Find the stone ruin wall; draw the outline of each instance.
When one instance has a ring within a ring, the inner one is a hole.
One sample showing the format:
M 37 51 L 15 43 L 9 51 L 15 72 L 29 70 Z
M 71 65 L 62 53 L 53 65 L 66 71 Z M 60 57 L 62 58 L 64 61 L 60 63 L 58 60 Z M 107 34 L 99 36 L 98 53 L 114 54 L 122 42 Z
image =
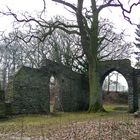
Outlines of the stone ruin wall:
M 46 60 L 42 62 L 42 67 L 39 69 L 34 69 L 26 67 L 21 68 L 17 74 L 15 76 L 12 82 L 12 86 L 9 87 L 11 87 L 8 91 L 12 91 L 12 93 L 10 92 L 10 97 L 7 93 L 7 100 L 11 100 L 13 108 L 15 113 L 49 113 L 50 111 L 50 91 L 49 84 L 51 75 L 52 76 L 54 76 L 59 84 L 58 96 L 61 103 L 61 107 L 58 109 L 61 111 L 73 111 L 86 110 L 88 106 L 89 102 L 88 81 L 86 77 L 85 76 L 72 71 L 71 69 L 60 64 L 53 62 L 49 60 Z M 129 87 L 128 96 L 128 102 L 129 112 L 134 112 L 138 110 L 136 109 L 140 109 L 140 70 L 137 70 L 131 67 L 130 62 L 129 60 L 117 60 L 113 61 L 105 61 L 100 63 L 99 74 L 100 72 L 100 82 L 102 87 L 103 81 L 105 78 L 110 72 L 115 70 L 121 73 L 125 78 L 127 82 Z
M 14 108 L 14 112 L 18 114 L 19 113 L 49 113 L 50 111 L 50 91 L 49 84 L 51 75 L 56 77 L 59 84 L 59 92 L 58 94 L 61 105 L 59 108 L 60 111 L 75 111 L 84 110 L 87 108 L 88 104 L 88 85 L 86 79 L 83 75 L 74 72 L 67 67 L 64 66 L 54 62 L 47 60 L 43 64 L 42 68 L 38 69 L 33 69 L 26 67 L 22 67 L 20 71 L 16 74 L 12 83 L 13 84 L 12 88 L 8 89 L 13 91 L 12 96 L 10 91 L 10 95 L 9 97 L 7 93 L 7 100 L 10 100 L 12 103 L 12 107 Z
M 129 112 L 134 112 L 138 109 L 137 94 L 138 94 L 136 90 L 138 86 L 140 86 L 140 85 L 136 85 L 135 86 L 134 88 L 134 84 L 137 79 L 137 77 L 135 75 L 135 69 L 132 67 L 131 66 L 130 60 L 126 59 L 122 60 L 117 60 L 103 61 L 101 62 L 99 72 L 100 72 L 101 82 L 101 86 L 106 76 L 107 75 L 111 72 L 115 70 L 116 71 L 117 71 L 123 75 L 126 80 L 128 84 L 128 106 Z

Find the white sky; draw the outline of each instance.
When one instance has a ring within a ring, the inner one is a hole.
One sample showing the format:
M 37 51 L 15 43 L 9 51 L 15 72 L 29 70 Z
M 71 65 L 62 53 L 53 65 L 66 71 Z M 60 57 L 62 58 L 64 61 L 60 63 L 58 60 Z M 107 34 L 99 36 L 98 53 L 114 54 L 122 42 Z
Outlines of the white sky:
M 124 76 L 120 73 L 119 72 L 118 76 L 118 82 L 122 84 L 124 87 L 125 85 L 127 90 L 128 88 L 128 84 Z M 117 78 L 115 74 L 117 74 L 118 72 L 117 71 L 113 71 L 114 74 L 110 79 L 114 81 L 117 81 L 116 78 Z M 112 73 L 111 71 L 110 76 Z M 107 76 L 106 78 L 108 78 Z
M 5 8 L 8 7 L 14 11 L 19 13 L 22 12 L 27 11 L 33 15 L 35 15 L 37 12 L 42 10 L 43 6 L 43 0 L 0 0 L 0 10 L 4 10 L 4 11 L 8 10 Z M 102 11 L 101 14 L 102 17 L 110 19 L 114 24 L 116 28 L 116 31 L 120 32 L 120 29 L 125 29 L 127 34 L 130 36 L 126 38 L 129 41 L 134 41 L 135 35 L 135 26 L 129 24 L 123 17 L 120 9 L 118 8 L 111 8 Z M 51 16 L 58 15 L 66 16 L 66 18 L 72 18 L 74 17 L 70 16 L 69 12 L 64 9 L 64 6 L 60 5 L 62 4 L 57 4 L 53 2 L 50 0 L 46 0 L 46 7 L 47 9 L 46 18 L 48 18 L 48 20 Z M 8 16 L 9 17 L 6 17 L 0 16 L 0 31 L 4 30 L 7 31 L 12 30 L 12 24 L 13 18 Z M 136 7 L 134 7 L 130 16 L 132 21 L 133 22 L 138 24 L 139 22 L 140 24 L 140 6 Z M 87 1 L 84 3 L 88 5 L 87 0 L 84 1 Z M 71 1 L 76 1 L 74 0 L 68 0 Z M 124 81 L 122 78 L 121 81 Z M 138 0 L 134 0 L 132 1 L 136 1 Z
M 1 9 L 6 11 L 6 6 L 8 6 L 8 7 L 16 12 L 22 12 L 27 11 L 30 13 L 34 14 L 41 10 L 43 6 L 43 0 L 0 0 L 0 11 Z M 104 10 L 101 12 L 101 16 L 110 19 L 115 25 L 115 26 L 117 29 L 116 31 L 120 31 L 118 29 L 126 29 L 126 33 L 131 36 L 129 39 L 130 40 L 134 40 L 135 33 L 134 35 L 135 30 L 135 26 L 131 25 L 126 21 L 124 20 L 120 9 L 118 8 L 111 8 L 109 9 Z M 55 4 L 57 3 L 50 1 L 52 0 L 46 0 L 47 14 L 46 14 L 48 17 L 56 15 L 62 15 L 68 17 L 66 18 L 72 17 L 64 8 L 61 4 Z M 8 30 L 10 27 L 10 23 L 12 22 L 12 18 L 8 17 L 4 17 L 0 16 L 0 21 L 1 19 L 0 26 L 0 30 Z M 139 23 L 140 21 L 140 6 L 136 7 L 134 7 L 130 16 L 133 22 L 135 23 Z M 88 1 L 86 0 L 85 4 L 88 5 L 86 2 Z M 68 0 L 71 1 L 76 1 L 74 0 Z M 134 0 L 132 1 L 136 1 L 138 0 Z
M 118 84 L 119 82 L 122 86 L 126 86 L 125 87 L 126 92 L 128 89 L 128 84 L 126 80 L 123 75 L 119 73 L 118 78 Z M 111 76 L 113 77 L 110 78 L 110 80 L 115 81 L 117 81 L 117 78 L 115 74 Z M 108 76 L 104 79 L 107 81 L 108 81 Z M 118 73 L 115 71 L 113 71 L 113 73 Z M 110 74 L 112 74 L 111 72 Z M 105 81 L 104 80 L 104 82 L 105 82 Z M 122 89 L 121 88 L 121 90 L 122 90 Z

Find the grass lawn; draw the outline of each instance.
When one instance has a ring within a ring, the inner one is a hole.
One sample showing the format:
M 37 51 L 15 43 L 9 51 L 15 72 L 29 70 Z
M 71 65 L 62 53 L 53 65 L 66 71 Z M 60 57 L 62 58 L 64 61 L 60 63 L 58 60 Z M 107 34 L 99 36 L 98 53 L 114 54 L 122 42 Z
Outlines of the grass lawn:
M 93 126 L 101 127 L 98 131 L 99 132 L 102 127 L 105 123 L 110 121 L 112 122 L 108 124 L 119 122 L 125 122 L 129 125 L 128 126 L 134 122 L 135 120 L 131 115 L 127 113 L 127 106 L 123 105 L 105 105 L 104 107 L 109 112 L 105 113 L 89 113 L 85 112 L 69 113 L 63 113 L 63 112 L 50 115 L 24 115 L 14 116 L 7 119 L 1 120 L 0 121 L 0 140 L 7 140 L 11 139 L 15 140 L 17 139 L 22 140 L 31 138 L 37 140 L 41 140 L 39 139 L 45 140 L 46 137 L 50 137 L 48 138 L 56 140 L 58 138 L 52 138 L 53 133 L 60 137 L 58 139 L 65 137 L 65 139 L 70 139 L 69 137 L 63 136 L 65 133 L 70 134 L 76 127 L 75 134 L 77 131 L 77 136 L 83 131 L 86 126 L 88 131 L 89 128 L 91 132 L 91 127 L 87 128 L 92 125 L 92 124 L 96 122 L 97 123 Z M 79 139 L 78 138 L 78 137 L 74 139 L 75 140 Z M 58 131 L 62 130 L 58 133 L 60 134 L 57 134 Z M 104 123 L 102 125 L 101 121 L 102 122 Z M 114 126 L 114 125 L 115 124 L 111 125 Z M 85 126 L 84 128 L 82 127 Z M 110 128 L 109 126 L 108 129 Z M 112 131 L 112 126 L 111 129 Z M 79 129 L 82 128 L 84 129 Z

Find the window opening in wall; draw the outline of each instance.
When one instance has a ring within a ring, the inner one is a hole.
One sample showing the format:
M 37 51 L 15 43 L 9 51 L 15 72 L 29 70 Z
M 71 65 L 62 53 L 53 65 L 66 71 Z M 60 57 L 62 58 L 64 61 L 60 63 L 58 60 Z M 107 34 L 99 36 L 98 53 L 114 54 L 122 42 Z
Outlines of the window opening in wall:
M 62 104 L 60 98 L 60 92 L 59 94 L 60 90 L 58 80 L 53 76 L 51 76 L 50 81 L 50 85 L 49 83 L 50 89 L 50 112 L 53 113 L 57 111 L 61 111 L 62 109 Z

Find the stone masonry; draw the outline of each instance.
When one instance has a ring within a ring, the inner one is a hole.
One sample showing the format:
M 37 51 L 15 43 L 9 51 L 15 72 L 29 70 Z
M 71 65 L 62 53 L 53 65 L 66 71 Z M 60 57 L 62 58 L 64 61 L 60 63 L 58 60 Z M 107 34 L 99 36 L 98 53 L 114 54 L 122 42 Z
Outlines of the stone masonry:
M 50 111 L 50 90 L 49 85 L 51 76 L 54 76 L 59 84 L 59 89 L 57 94 L 59 99 L 59 106 L 58 110 L 63 111 L 72 111 L 85 110 L 88 106 L 88 85 L 87 78 L 80 74 L 72 71 L 72 70 L 65 66 L 51 61 L 50 60 L 46 60 L 42 62 L 42 67 L 39 69 L 35 69 L 26 67 L 22 67 L 14 77 L 14 78 L 10 84 L 9 88 L 7 91 L 6 99 L 8 102 L 12 102 L 12 106 L 14 110 L 14 113 L 18 114 L 21 113 L 49 113 Z
M 74 111 L 87 110 L 89 102 L 88 79 L 86 76 L 72 71 L 70 68 L 52 61 L 46 59 L 46 60 L 42 61 L 42 67 L 39 69 L 35 69 L 27 67 L 22 67 L 17 73 L 9 84 L 6 95 L 6 101 L 12 103 L 13 112 L 17 114 L 22 113 L 50 113 L 50 90 L 49 85 L 50 81 L 50 77 L 53 76 L 57 79 L 58 85 L 57 95 L 59 100 L 59 105 L 57 106 L 58 110 L 63 111 Z M 115 70 L 122 74 L 125 78 L 128 84 L 129 91 L 128 92 L 128 100 L 129 112 L 133 112 L 137 111 L 140 107 L 140 70 L 132 68 L 129 60 L 125 59 L 126 60 L 122 60 L 104 61 L 100 62 L 99 72 L 100 76 L 100 83 L 101 87 L 106 76 L 111 72 Z M 101 94 L 102 96 L 102 91 Z

